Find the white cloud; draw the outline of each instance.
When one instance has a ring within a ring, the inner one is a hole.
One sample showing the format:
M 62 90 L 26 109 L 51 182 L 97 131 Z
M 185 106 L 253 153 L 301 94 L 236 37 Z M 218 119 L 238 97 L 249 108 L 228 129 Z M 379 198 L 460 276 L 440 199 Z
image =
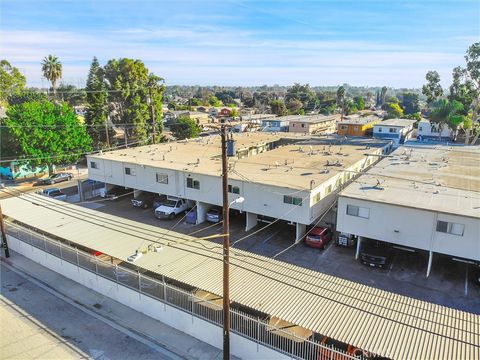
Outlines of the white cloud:
M 77 85 L 86 78 L 91 59 L 94 55 L 104 62 L 111 58 L 130 57 L 143 60 L 151 70 L 164 77 L 168 84 L 250 84 L 308 82 L 313 85 L 348 83 L 361 85 L 420 86 L 424 81 L 426 70 L 435 69 L 440 72 L 445 83 L 449 80 L 452 67 L 463 63 L 463 53 L 455 54 L 436 51 L 427 51 L 411 46 L 386 44 L 379 42 L 342 40 L 338 41 L 328 40 L 296 41 L 264 40 L 249 32 L 237 32 L 217 26 L 194 25 L 188 28 L 178 27 L 147 29 L 130 29 L 92 34 L 48 31 L 14 31 L 4 30 L 0 32 L 0 51 L 6 59 L 26 73 L 29 85 L 42 85 L 40 66 L 41 59 L 51 53 L 56 54 L 64 64 L 64 81 Z

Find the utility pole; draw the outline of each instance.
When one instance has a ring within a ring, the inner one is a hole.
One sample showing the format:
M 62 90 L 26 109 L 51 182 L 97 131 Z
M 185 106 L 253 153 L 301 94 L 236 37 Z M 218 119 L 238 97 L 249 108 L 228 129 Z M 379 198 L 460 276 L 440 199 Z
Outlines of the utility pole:
M 230 245 L 229 232 L 229 212 L 228 189 L 228 171 L 227 148 L 226 150 L 227 142 L 227 126 L 224 119 L 222 120 L 221 131 L 222 161 L 223 214 L 223 282 L 223 360 L 230 360 L 230 311 L 229 288 L 229 249 Z
M 108 131 L 108 123 L 107 125 L 108 119 L 107 122 L 106 120 L 104 124 L 105 126 L 105 136 L 108 149 L 109 148 L 110 148 L 109 134 Z
M 2 240 L 2 246 L 4 249 L 5 253 L 5 257 L 8 258 L 10 257 L 9 250 L 8 246 L 6 233 L 4 221 L 3 217 L 3 213 L 0 204 L 0 229 Z

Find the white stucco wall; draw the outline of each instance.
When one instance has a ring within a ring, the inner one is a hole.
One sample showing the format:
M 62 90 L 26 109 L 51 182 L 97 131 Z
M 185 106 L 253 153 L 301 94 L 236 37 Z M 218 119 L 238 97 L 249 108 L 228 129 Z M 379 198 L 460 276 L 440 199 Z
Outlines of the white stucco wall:
M 45 252 L 19 240 L 12 236 L 8 235 L 9 247 L 14 251 L 70 279 L 136 310 L 162 322 L 174 328 L 220 349 L 223 343 L 222 328 L 194 316 L 190 314 L 158 301 L 150 297 L 111 281 Z M 231 333 L 230 339 L 231 343 L 231 353 L 235 356 L 245 359 L 289 359 L 290 357 L 236 334 Z
M 338 201 L 337 224 L 337 230 L 348 233 L 401 245 L 445 254 L 472 260 L 480 261 L 480 219 L 447 214 L 383 203 L 377 203 L 372 201 L 348 198 L 340 196 Z M 444 233 L 436 231 L 437 220 L 452 222 L 466 225 L 463 236 Z M 346 210 L 347 204 L 368 208 L 370 212 L 368 219 L 347 215 Z

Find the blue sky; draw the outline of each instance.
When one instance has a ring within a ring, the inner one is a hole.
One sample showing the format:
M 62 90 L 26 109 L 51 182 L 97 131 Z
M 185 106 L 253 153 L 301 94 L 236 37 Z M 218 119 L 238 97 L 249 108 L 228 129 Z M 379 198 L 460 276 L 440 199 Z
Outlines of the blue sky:
M 434 69 L 440 72 L 444 87 L 449 85 L 452 67 L 464 64 L 463 55 L 470 44 L 480 40 L 480 2 L 475 0 L 359 1 L 294 0 L 258 1 L 225 0 L 221 1 L 149 0 L 76 0 L 53 1 L 49 0 L 0 0 L 0 54 L 26 74 L 29 85 L 39 86 L 48 84 L 41 76 L 40 63 L 42 58 L 51 53 L 57 55 L 64 65 L 63 81 L 83 87 L 93 55 L 97 56 L 102 64 L 112 58 L 131 57 L 143 60 L 151 71 L 165 78 L 167 84 L 214 85 L 247 85 L 308 83 L 313 86 L 348 83 L 352 85 L 384 85 L 398 87 L 420 87 L 427 70 Z

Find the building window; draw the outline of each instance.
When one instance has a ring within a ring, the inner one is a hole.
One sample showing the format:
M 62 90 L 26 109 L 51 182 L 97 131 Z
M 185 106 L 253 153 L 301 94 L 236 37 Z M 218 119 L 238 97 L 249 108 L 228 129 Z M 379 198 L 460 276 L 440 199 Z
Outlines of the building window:
M 97 169 L 99 168 L 97 163 L 93 161 L 90 161 L 90 167 L 93 169 Z
M 199 190 L 200 188 L 200 182 L 197 180 L 192 179 L 194 178 L 187 178 L 187 187 L 190 188 Z
M 396 133 L 397 131 L 397 129 L 395 128 L 390 128 L 389 131 L 391 133 Z
M 321 192 L 318 192 L 318 193 L 314 195 L 313 199 L 313 203 L 315 204 L 319 202 L 321 198 Z
M 437 225 L 436 230 L 437 232 L 441 232 L 459 236 L 463 236 L 464 232 L 464 224 L 453 223 L 444 221 L 437 221 Z
M 125 167 L 125 174 L 128 175 L 135 176 L 135 171 L 134 169 L 129 167 Z
M 381 134 L 382 130 L 382 127 L 379 127 L 378 129 L 378 133 L 379 131 Z
M 301 126 L 303 128 L 305 128 L 305 124 L 302 123 Z
M 417 129 L 420 131 L 423 131 L 423 128 L 421 126 Z
M 332 185 L 328 185 L 330 186 L 326 187 L 325 192 L 325 196 L 326 196 L 332 192 Z
M 358 131 L 359 127 L 358 129 L 358 126 L 354 126 L 354 131 Z
M 166 174 L 156 173 L 156 180 L 158 183 L 167 184 L 168 184 L 168 175 Z
M 346 125 L 342 125 L 340 126 L 341 130 L 348 130 L 348 126 Z
M 347 215 L 359 217 L 368 219 L 369 217 L 369 209 L 363 207 L 351 205 L 347 205 L 346 213 Z
M 284 197 L 284 203 L 289 204 L 301 206 L 303 201 L 302 198 L 294 197 L 286 195 Z
M 291 127 L 295 127 L 295 123 L 291 125 L 293 126 Z
M 238 186 L 236 186 L 228 185 L 228 192 L 231 193 L 236 194 L 240 194 L 240 190 Z

